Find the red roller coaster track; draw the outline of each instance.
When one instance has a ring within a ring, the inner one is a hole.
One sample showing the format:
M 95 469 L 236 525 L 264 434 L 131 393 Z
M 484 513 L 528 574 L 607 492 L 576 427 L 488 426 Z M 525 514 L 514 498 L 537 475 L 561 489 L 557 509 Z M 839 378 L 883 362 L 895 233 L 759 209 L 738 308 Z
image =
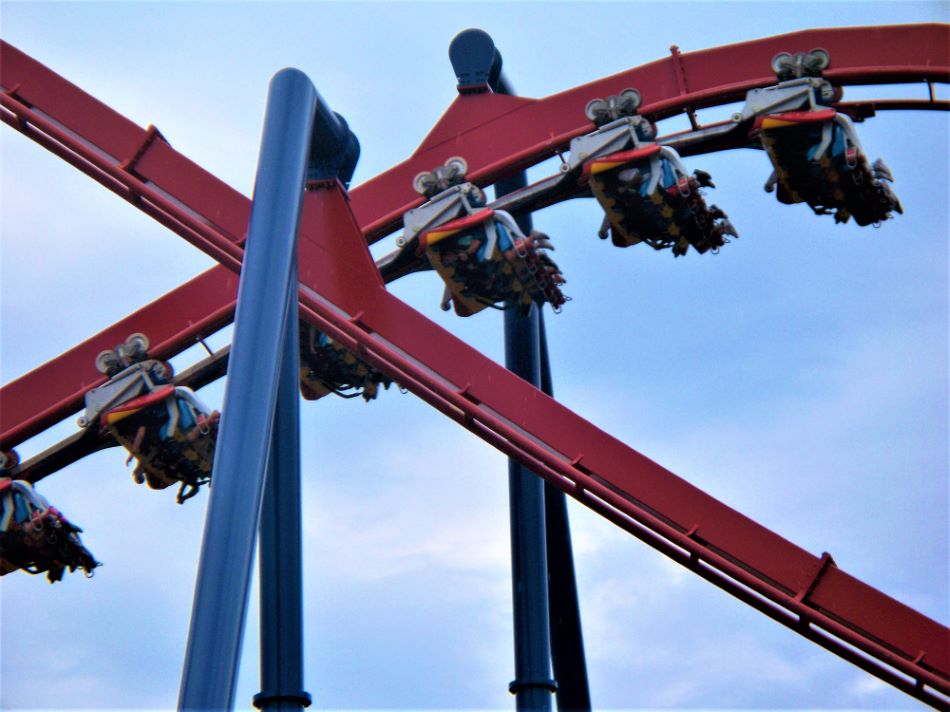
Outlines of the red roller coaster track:
M 759 72 L 777 52 L 828 48 L 836 63 L 825 75 L 837 84 L 948 81 L 945 25 L 807 31 L 670 57 L 539 101 L 484 93 L 460 95 L 411 158 L 347 194 L 337 183 L 307 194 L 301 231 L 300 272 L 300 315 L 456 421 L 643 541 L 781 623 L 905 691 L 931 704 L 944 705 L 950 693 L 950 633 L 947 628 L 841 571 L 829 556 L 816 557 L 721 503 L 600 430 L 432 323 L 388 293 L 366 245 L 397 228 L 403 212 L 421 201 L 411 190 L 411 177 L 457 154 L 467 158 L 472 179 L 483 185 L 553 155 L 590 126 L 580 122 L 586 101 L 635 85 L 649 101 L 642 112 L 655 118 L 736 100 L 748 90 L 775 82 Z M 2 443 L 6 450 L 79 409 L 83 393 L 103 380 L 92 368 L 96 354 L 137 330 L 149 334 L 157 357 L 168 357 L 231 320 L 250 201 L 174 151 L 154 129 L 141 129 L 13 47 L 0 45 L 0 104 L 4 121 L 64 158 L 216 259 L 221 264 L 0 390 Z

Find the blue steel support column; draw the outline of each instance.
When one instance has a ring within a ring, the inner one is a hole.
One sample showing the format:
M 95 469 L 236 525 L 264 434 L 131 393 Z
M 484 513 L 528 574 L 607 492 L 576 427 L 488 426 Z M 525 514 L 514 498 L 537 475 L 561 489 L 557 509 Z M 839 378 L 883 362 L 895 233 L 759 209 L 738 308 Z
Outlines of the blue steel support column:
M 254 696 L 254 706 L 264 710 L 301 710 L 311 705 L 311 697 L 303 688 L 303 633 L 299 411 L 299 324 L 297 293 L 297 262 L 293 264 L 276 411 L 261 514 L 259 558 L 261 692 Z M 348 183 L 359 157 L 359 144 L 343 117 L 331 111 L 318 93 L 306 175 L 308 181 L 339 180 Z
M 551 654 L 548 606 L 548 580 L 546 550 L 544 482 L 514 459 L 509 459 L 509 482 L 515 658 L 515 679 L 508 688 L 516 697 L 516 709 L 545 712 L 551 709 L 553 692 L 558 688 L 551 676 Z M 462 93 L 469 87 L 488 87 L 500 93 L 514 94 L 513 89 L 501 73 L 501 57 L 489 35 L 479 30 L 466 30 L 453 40 L 449 51 Z M 533 304 L 526 315 L 521 315 L 512 303 L 504 313 L 505 363 L 507 368 L 536 386 L 540 381 L 540 358 L 538 344 L 538 308 Z M 527 185 L 524 172 L 495 184 L 496 198 Z M 530 215 L 518 219 L 519 227 L 528 235 L 532 228 Z
M 296 267 L 296 258 L 292 270 L 292 284 L 285 329 L 276 408 L 261 514 L 259 555 L 261 692 L 254 697 L 254 706 L 266 710 L 291 710 L 297 712 L 310 705 L 311 697 L 303 688 L 303 634 L 299 420 L 299 339 Z
M 271 442 L 289 300 L 294 298 L 292 271 L 296 249 L 305 174 L 317 96 L 311 81 L 298 70 L 286 69 L 276 74 L 270 86 L 243 268 L 240 281 L 233 343 L 200 558 L 178 707 L 184 710 L 227 710 L 232 709 L 269 446 Z
M 590 712 L 591 704 L 577 590 L 566 494 L 545 482 L 545 510 L 549 597 L 549 610 L 554 672 L 558 683 L 557 701 L 559 712 Z M 543 312 L 539 310 L 540 389 L 553 398 L 553 387 Z
M 550 700 L 544 689 L 557 689 L 557 708 L 562 712 L 590 712 L 590 700 L 565 495 L 514 461 L 509 460 L 515 617 L 516 679 L 511 688 L 517 695 L 531 680 L 543 695 L 518 700 L 518 709 L 550 709 Z M 505 314 L 506 367 L 550 395 L 552 388 L 542 310 L 534 306 L 525 318 L 508 309 Z M 458 80 L 460 92 L 483 91 L 486 86 L 497 93 L 515 95 L 515 90 L 503 72 L 501 54 L 485 31 L 470 29 L 459 34 L 450 45 L 450 57 Z M 517 190 L 528 184 L 526 174 L 522 172 L 496 184 L 496 198 Z M 522 231 L 529 235 L 533 227 L 530 214 L 516 219 Z M 552 660 L 556 683 L 549 679 L 548 659 Z
M 516 710 L 540 712 L 551 710 L 552 694 L 558 687 L 551 677 L 551 655 L 548 604 L 544 486 L 543 480 L 515 460 L 509 458 L 509 488 L 512 546 L 512 575 L 514 614 L 515 660 L 515 679 L 508 688 L 516 697 Z M 505 333 L 505 364 L 507 368 L 532 383 L 539 383 L 538 308 L 534 304 L 524 317 L 513 307 L 504 312 Z
M 536 712 L 551 710 L 553 693 L 559 689 L 559 682 L 552 678 L 551 667 L 552 653 L 549 605 L 550 599 L 545 510 L 545 482 L 513 458 L 509 458 L 509 478 L 515 647 L 515 679 L 508 688 L 516 697 L 516 710 Z M 510 370 L 533 385 L 540 385 L 540 308 L 533 303 L 528 314 L 522 315 L 512 302 L 504 313 L 505 365 Z M 522 172 L 494 185 L 497 198 L 527 185 L 526 173 Z M 529 235 L 533 227 L 530 214 L 517 218 L 520 229 Z

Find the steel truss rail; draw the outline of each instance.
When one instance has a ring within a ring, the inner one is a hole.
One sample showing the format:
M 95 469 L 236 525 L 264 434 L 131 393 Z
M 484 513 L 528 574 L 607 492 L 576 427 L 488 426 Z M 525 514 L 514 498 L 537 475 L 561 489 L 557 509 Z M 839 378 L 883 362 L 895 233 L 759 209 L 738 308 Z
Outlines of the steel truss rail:
M 398 228 L 402 214 L 422 201 L 411 189 L 412 177 L 460 153 L 468 161 L 471 180 L 483 185 L 561 152 L 572 138 L 592 129 L 584 117 L 585 102 L 636 85 L 646 100 L 641 112 L 655 119 L 741 99 L 747 90 L 775 83 L 768 64 L 776 52 L 827 48 L 835 62 L 825 74 L 835 84 L 946 82 L 950 77 L 946 53 L 946 26 L 937 24 L 804 31 L 696 52 L 682 53 L 539 100 L 486 93 L 460 95 L 410 158 L 350 192 L 351 206 L 370 243 Z M 213 232 L 231 256 L 245 237 L 249 200 L 172 149 L 154 128 L 141 128 L 9 44 L 0 41 L 0 117 L 190 241 Z M 238 279 L 222 265 L 209 270 L 40 367 L 0 389 L 0 402 L 16 402 L 17 409 L 0 408 L 0 448 L 9 449 L 81 408 L 82 394 L 105 380 L 93 367 L 96 354 L 123 341 L 136 328 L 147 328 L 156 357 L 168 358 L 231 321 Z M 945 103 L 931 101 L 900 105 L 879 103 L 878 107 L 943 108 Z M 176 209 L 185 206 L 181 220 L 172 217 Z
M 626 530 L 767 615 L 910 694 L 938 707 L 947 704 L 950 693 L 950 630 L 841 571 L 827 554 L 817 558 L 701 491 L 600 430 L 446 332 L 388 293 L 365 244 L 393 228 L 398 215 L 419 201 L 407 192 L 413 171 L 431 168 L 453 153 L 465 152 L 476 181 L 485 183 L 552 153 L 587 126 L 552 132 L 557 126 L 575 125 L 582 112 L 557 113 L 579 102 L 635 84 L 648 96 L 664 97 L 643 108 L 652 115 L 729 100 L 749 87 L 769 84 L 767 77 L 736 77 L 740 66 L 765 66 L 774 52 L 825 46 L 836 59 L 836 81 L 946 81 L 943 25 L 813 31 L 682 55 L 539 101 L 485 94 L 461 96 L 411 159 L 347 195 L 338 184 L 328 184 L 306 196 L 301 233 L 301 316 L 457 422 Z M 155 131 L 145 132 L 8 45 L 1 46 L 2 117 L 156 217 L 223 264 L 0 391 L 4 404 L 16 403 L 17 414 L 2 423 L 7 447 L 62 417 L 100 377 L 88 374 L 96 352 L 123 340 L 130 331 L 147 329 L 162 358 L 182 349 L 213 323 L 227 320 L 233 273 L 239 270 L 249 201 L 172 150 Z M 686 72 L 695 57 L 727 66 L 715 94 L 703 78 L 703 62 Z M 184 315 L 168 316 L 168 299 L 191 293 Z M 670 61 L 679 62 L 679 85 L 647 80 L 671 69 Z M 503 136 L 523 121 L 528 125 L 516 139 L 483 143 L 485 135 Z M 58 371 L 72 376 L 38 390 L 40 372 L 52 377 Z M 195 315 L 205 326 L 181 328 Z

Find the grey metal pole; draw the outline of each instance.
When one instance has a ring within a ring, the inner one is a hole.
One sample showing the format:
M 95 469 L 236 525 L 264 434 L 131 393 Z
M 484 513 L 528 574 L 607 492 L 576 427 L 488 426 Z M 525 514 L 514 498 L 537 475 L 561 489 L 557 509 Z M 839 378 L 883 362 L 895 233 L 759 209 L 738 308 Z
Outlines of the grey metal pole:
M 275 418 L 268 464 L 261 517 L 259 555 L 261 692 L 254 696 L 254 706 L 266 710 L 291 710 L 297 712 L 310 705 L 311 699 L 303 685 L 303 633 L 300 466 L 299 407 L 299 340 L 296 259 L 292 268 L 292 284 L 285 329 Z
M 296 247 L 305 174 L 317 96 L 311 81 L 299 70 L 285 69 L 275 75 L 270 85 L 243 268 L 239 288 L 233 343 L 203 538 L 178 706 L 183 710 L 232 710 L 268 454 L 272 431 Z

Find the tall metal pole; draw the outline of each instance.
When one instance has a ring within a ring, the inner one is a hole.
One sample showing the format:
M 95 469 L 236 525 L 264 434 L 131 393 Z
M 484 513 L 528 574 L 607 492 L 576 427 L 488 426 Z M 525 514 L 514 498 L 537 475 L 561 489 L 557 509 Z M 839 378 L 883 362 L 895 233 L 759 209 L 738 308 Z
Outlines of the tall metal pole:
M 558 682 L 557 703 L 560 712 L 591 712 L 591 703 L 574 564 L 566 494 L 562 491 L 545 482 L 545 506 L 547 561 L 549 588 L 549 615 L 552 646 L 552 660 L 555 677 Z M 543 312 L 539 310 L 540 389 L 553 398 L 553 387 Z
M 559 681 L 552 677 L 551 665 L 552 657 L 550 618 L 550 596 L 548 562 L 548 540 L 544 481 L 513 458 L 509 458 L 509 485 L 515 654 L 515 679 L 508 687 L 516 697 L 516 709 L 520 711 L 545 712 L 552 709 L 552 693 L 559 690 Z M 541 382 L 540 343 L 540 308 L 532 303 L 528 314 L 521 314 L 515 303 L 509 303 L 504 313 L 505 367 L 537 387 Z M 496 198 L 517 190 L 527 185 L 526 173 L 522 172 L 495 184 Z M 533 227 L 531 216 L 526 214 L 516 219 L 522 231 L 529 235 Z
M 311 81 L 298 70 L 288 69 L 280 71 L 271 81 L 238 299 L 229 369 L 200 558 L 178 706 L 183 710 L 231 710 L 243 633 L 265 473 L 272 434 L 289 300 L 295 292 L 292 274 L 298 234 L 303 189 L 317 96 Z
M 565 493 L 548 485 L 513 459 L 509 461 L 516 662 L 516 679 L 510 687 L 517 697 L 518 709 L 550 709 L 550 690 L 556 689 L 558 709 L 562 712 L 590 712 L 590 700 Z M 512 308 L 504 312 L 506 367 L 548 394 L 553 394 L 542 310 L 533 305 L 528 315 L 521 317 Z M 515 95 L 515 90 L 503 71 L 501 54 L 485 31 L 470 29 L 461 33 L 453 40 L 449 53 L 458 80 L 460 92 L 481 91 L 486 87 L 497 93 Z M 495 184 L 496 198 L 527 186 L 527 176 L 523 171 Z M 528 235 L 533 227 L 530 213 L 516 218 L 520 228 Z M 554 680 L 550 679 L 549 660 L 553 662 Z
M 303 629 L 299 417 L 299 340 L 296 259 L 292 268 L 292 284 L 285 329 L 275 418 L 269 456 L 261 517 L 259 555 L 261 692 L 254 696 L 254 706 L 265 710 L 291 710 L 297 712 L 310 705 L 311 697 L 303 688 Z
M 515 651 L 515 679 L 508 688 L 516 697 L 516 710 L 544 712 L 552 709 L 552 693 L 558 688 L 551 676 L 551 654 L 549 622 L 545 519 L 544 481 L 511 457 L 509 463 L 509 485 L 512 557 L 512 575 Z M 539 383 L 538 308 L 534 304 L 527 315 L 522 315 L 513 307 L 504 312 L 505 333 L 505 364 L 507 368 L 532 383 Z

